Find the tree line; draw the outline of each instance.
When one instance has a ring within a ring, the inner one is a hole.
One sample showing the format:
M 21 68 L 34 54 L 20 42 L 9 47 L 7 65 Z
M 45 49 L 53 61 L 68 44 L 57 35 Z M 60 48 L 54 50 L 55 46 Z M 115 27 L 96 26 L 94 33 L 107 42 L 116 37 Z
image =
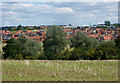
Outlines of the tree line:
M 22 60 L 26 59 L 33 60 L 100 60 L 115 59 L 119 59 L 120 51 L 120 36 L 117 37 L 117 39 L 108 41 L 102 41 L 100 42 L 98 41 L 94 38 L 89 37 L 84 33 L 80 31 L 79 31 L 68 39 L 67 36 L 67 35 L 63 30 L 63 29 L 58 26 L 53 25 L 50 29 L 47 30 L 46 34 L 47 38 L 44 40 L 43 44 L 35 42 L 34 40 L 28 38 L 27 36 L 23 35 L 20 36 L 19 39 L 11 39 L 6 42 L 7 44 L 7 45 L 3 47 L 3 53 L 2 58 L 5 59 L 11 59 Z

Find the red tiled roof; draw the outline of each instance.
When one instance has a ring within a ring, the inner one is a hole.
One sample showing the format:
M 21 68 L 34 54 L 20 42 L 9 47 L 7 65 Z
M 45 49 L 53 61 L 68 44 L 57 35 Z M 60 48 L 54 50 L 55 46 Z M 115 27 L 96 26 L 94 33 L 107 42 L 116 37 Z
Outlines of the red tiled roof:
M 65 32 L 72 31 L 71 29 L 64 29 Z
M 30 39 L 40 39 L 41 36 L 29 36 Z
M 93 34 L 89 34 L 90 37 L 95 37 L 93 38 L 98 37 L 100 36 Z
M 31 33 L 33 31 L 27 30 L 27 33 Z
M 110 36 L 103 36 L 104 40 L 111 40 Z

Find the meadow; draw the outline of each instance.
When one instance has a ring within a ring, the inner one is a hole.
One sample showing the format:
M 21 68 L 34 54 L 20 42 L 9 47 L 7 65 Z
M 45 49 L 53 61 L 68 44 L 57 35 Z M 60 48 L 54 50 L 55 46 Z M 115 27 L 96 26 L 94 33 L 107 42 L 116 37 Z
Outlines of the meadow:
M 2 60 L 2 80 L 5 81 L 117 81 L 118 79 L 118 60 L 84 60 L 69 61 L 55 60 Z

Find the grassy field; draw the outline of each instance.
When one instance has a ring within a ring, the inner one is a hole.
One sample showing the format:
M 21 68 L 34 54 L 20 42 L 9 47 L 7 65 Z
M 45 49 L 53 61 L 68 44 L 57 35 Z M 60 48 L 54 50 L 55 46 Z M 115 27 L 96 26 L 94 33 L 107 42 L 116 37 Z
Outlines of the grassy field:
M 83 60 L 77 61 L 56 61 L 50 60 L 52 61 L 44 60 L 38 60 L 28 61 L 30 60 L 23 61 L 7 60 L 3 60 L 2 63 L 2 80 L 5 81 L 117 81 L 118 79 L 118 62 L 117 60 L 111 61 L 88 61 Z

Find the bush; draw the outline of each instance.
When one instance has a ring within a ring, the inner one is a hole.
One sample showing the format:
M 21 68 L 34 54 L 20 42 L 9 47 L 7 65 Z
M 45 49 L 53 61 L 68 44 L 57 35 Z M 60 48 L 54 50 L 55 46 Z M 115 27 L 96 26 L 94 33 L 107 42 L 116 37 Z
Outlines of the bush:
M 25 59 L 28 60 L 35 60 L 35 57 L 33 56 L 25 56 Z
M 69 60 L 82 60 L 83 59 L 84 51 L 83 50 L 79 48 L 75 48 L 72 52 L 71 50 L 71 53 L 69 57 Z
M 44 53 L 42 53 L 38 55 L 38 60 L 46 60 L 46 55 L 45 57 Z
M 70 50 L 66 49 L 63 53 L 61 57 L 62 60 L 69 60 L 71 54 Z
M 24 59 L 22 55 L 20 54 L 19 54 L 15 56 L 15 59 L 18 60 L 23 60 Z

